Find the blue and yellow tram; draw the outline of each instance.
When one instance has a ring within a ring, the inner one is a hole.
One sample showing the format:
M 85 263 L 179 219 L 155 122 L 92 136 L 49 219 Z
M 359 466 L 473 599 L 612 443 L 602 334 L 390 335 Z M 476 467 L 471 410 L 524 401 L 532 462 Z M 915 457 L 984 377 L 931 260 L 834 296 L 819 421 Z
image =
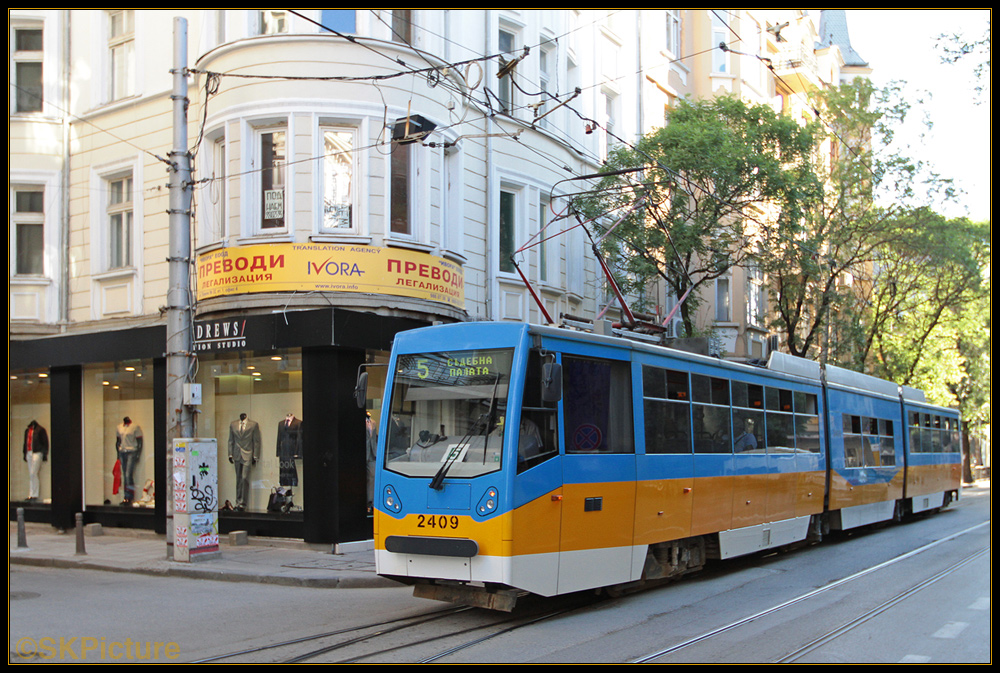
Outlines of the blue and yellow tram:
M 848 529 L 946 505 L 959 496 L 960 482 L 957 413 L 927 404 L 918 392 L 867 376 L 779 354 L 772 355 L 767 368 L 737 364 L 631 340 L 557 328 L 517 324 L 467 323 L 419 329 L 397 335 L 391 357 L 380 421 L 374 508 L 377 572 L 414 585 L 416 595 L 509 610 L 521 591 L 547 596 L 598 588 L 619 588 L 679 576 L 702 567 L 708 558 L 726 558 L 819 538 L 830 529 Z

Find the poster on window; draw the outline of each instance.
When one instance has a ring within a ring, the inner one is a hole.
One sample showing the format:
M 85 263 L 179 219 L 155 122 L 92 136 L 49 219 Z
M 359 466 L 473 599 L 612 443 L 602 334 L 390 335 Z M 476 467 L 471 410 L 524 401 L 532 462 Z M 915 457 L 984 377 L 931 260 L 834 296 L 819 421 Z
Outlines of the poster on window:
M 284 216 L 283 190 L 280 189 L 276 190 L 264 190 L 264 220 L 272 220 L 280 219 Z
M 360 245 L 308 244 L 282 243 L 283 244 L 241 246 L 215 250 L 199 256 L 197 268 L 197 299 L 202 300 L 214 297 L 267 292 L 337 292 L 372 293 L 416 298 L 443 303 L 458 309 L 464 309 L 464 270 L 459 264 L 443 258 L 416 251 Z

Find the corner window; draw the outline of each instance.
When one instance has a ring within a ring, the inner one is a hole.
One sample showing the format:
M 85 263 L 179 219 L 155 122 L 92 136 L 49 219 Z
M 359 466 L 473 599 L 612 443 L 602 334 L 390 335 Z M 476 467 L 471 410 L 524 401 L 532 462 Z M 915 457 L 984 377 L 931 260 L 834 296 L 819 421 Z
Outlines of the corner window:
M 499 268 L 501 272 L 515 273 L 515 268 L 512 258 L 515 251 L 516 221 L 516 194 L 510 191 L 501 191 L 499 207 Z
M 337 129 L 327 128 L 321 130 L 323 141 L 322 176 L 323 183 L 322 230 L 328 232 L 341 232 L 353 230 L 353 165 L 354 131 L 347 129 Z
M 410 192 L 410 149 L 411 145 L 393 142 L 390 159 L 390 232 L 397 235 L 412 236 L 409 196 Z
M 391 38 L 393 42 L 408 44 L 412 44 L 412 10 L 398 9 L 392 9 L 392 34 Z
M 325 27 L 342 34 L 352 34 L 356 32 L 356 18 L 354 9 L 342 9 L 338 10 L 330 9 L 325 9 L 321 11 L 321 23 Z
M 284 33 L 288 32 L 288 19 L 287 12 L 283 10 L 261 10 L 258 16 L 258 35 L 270 35 Z
M 260 226 L 262 230 L 283 229 L 286 225 L 285 219 L 286 185 L 286 164 L 287 160 L 286 131 L 282 129 L 267 129 L 259 132 L 260 179 L 261 192 L 260 197 Z

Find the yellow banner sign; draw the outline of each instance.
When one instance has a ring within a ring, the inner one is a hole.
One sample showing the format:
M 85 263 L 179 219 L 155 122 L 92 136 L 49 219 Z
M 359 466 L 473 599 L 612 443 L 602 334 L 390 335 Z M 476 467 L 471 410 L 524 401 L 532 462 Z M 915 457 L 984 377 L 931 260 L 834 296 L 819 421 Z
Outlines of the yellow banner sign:
M 201 300 L 216 297 L 250 293 L 277 292 L 344 292 L 371 293 L 418 298 L 443 303 L 458 309 L 464 309 L 464 274 L 461 266 L 443 258 L 409 250 L 353 245 L 311 244 L 272 244 L 219 249 L 199 256 L 197 268 L 197 298 Z

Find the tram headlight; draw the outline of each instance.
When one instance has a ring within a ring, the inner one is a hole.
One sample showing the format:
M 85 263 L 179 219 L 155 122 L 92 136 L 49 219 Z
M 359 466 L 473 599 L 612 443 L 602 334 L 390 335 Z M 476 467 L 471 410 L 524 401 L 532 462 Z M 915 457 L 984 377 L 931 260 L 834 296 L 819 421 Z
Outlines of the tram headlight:
M 399 497 L 395 492 L 392 486 L 386 485 L 383 491 L 383 503 L 386 510 L 394 513 L 398 513 L 401 511 L 402 507 Z
M 486 517 L 496 512 L 499 506 L 499 497 L 498 490 L 494 487 L 489 487 L 485 492 L 479 501 L 476 507 L 476 513 L 481 517 Z

